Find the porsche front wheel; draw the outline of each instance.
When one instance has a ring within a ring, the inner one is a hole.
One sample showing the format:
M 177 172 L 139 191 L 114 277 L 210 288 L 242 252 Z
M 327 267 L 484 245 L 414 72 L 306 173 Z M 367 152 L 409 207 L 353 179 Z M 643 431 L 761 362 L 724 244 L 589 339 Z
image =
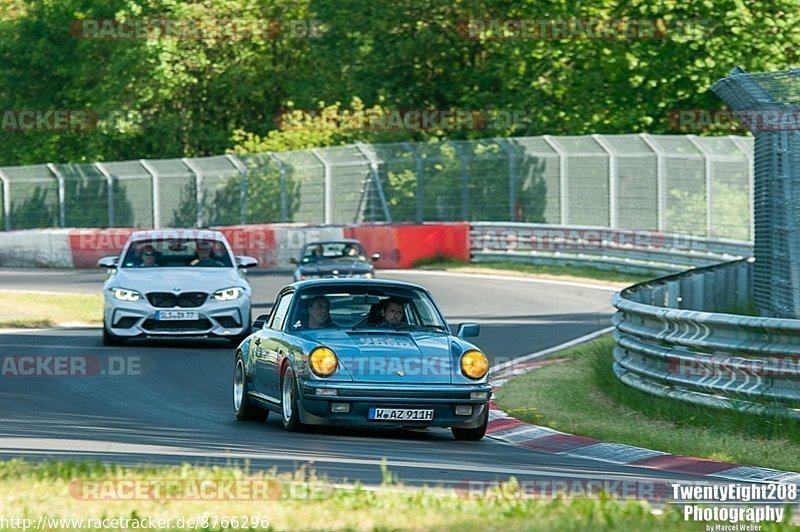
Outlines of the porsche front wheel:
M 297 431 L 301 429 L 303 425 L 299 418 L 298 395 L 297 384 L 292 366 L 288 364 L 283 372 L 281 384 L 281 398 L 282 420 L 284 428 L 289 431 Z

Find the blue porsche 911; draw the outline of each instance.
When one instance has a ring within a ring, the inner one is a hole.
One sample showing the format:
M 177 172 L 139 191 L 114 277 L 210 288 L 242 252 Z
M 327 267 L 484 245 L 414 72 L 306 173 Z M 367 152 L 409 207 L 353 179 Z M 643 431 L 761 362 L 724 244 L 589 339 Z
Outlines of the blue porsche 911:
M 488 381 L 489 364 L 486 356 L 464 338 L 478 336 L 479 326 L 473 323 L 460 324 L 456 336 L 452 333 L 428 290 L 414 284 L 385 280 L 326 279 L 296 282 L 280 290 L 270 316 L 260 316 L 254 323 L 254 332 L 238 346 L 235 357 L 233 387 L 235 415 L 239 419 L 264 420 L 270 411 L 280 414 L 286 430 L 297 430 L 306 425 L 326 424 L 395 427 L 449 427 L 457 440 L 480 440 L 486 433 L 491 387 Z

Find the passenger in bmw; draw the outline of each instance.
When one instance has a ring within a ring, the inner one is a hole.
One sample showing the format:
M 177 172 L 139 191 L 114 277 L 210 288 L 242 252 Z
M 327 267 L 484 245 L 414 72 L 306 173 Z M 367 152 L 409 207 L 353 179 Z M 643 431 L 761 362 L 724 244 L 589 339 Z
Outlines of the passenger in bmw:
M 224 265 L 221 262 L 211 257 L 212 248 L 213 244 L 211 242 L 203 241 L 198 241 L 196 245 L 196 258 L 190 262 L 190 266 L 210 267 L 220 267 Z

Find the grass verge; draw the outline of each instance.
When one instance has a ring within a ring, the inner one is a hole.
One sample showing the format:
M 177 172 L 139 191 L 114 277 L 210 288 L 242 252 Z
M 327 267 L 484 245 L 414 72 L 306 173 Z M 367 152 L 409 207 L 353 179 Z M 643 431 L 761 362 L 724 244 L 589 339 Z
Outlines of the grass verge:
M 136 469 L 90 463 L 61 462 L 34 464 L 17 459 L 0 463 L 0 500 L 3 506 L 3 518 L 29 518 L 34 525 L 44 515 L 49 529 L 78 528 L 77 521 L 60 523 L 55 519 L 83 519 L 84 527 L 88 519 L 128 519 L 128 528 L 138 528 L 151 523 L 149 519 L 163 519 L 158 528 L 176 530 L 189 529 L 188 520 L 206 519 L 204 530 L 221 530 L 225 521 L 248 519 L 248 525 L 255 522 L 258 526 L 238 528 L 267 528 L 281 530 L 571 530 L 698 530 L 698 523 L 684 523 L 679 509 L 667 507 L 661 515 L 653 515 L 645 502 L 579 499 L 549 501 L 509 498 L 470 500 L 459 496 L 456 492 L 426 488 L 410 490 L 393 482 L 384 470 L 385 483 L 377 489 L 366 489 L 360 485 L 333 486 L 305 470 L 280 476 L 274 473 L 250 473 L 246 469 L 188 466 L 141 468 Z M 208 498 L 225 486 L 235 486 L 225 492 L 236 495 L 257 493 L 241 489 L 258 484 L 267 479 L 271 490 L 258 491 L 260 497 Z M 203 500 L 192 500 L 190 486 L 202 486 Z M 777 525 L 774 530 L 790 529 L 788 525 Z
M 100 324 L 102 313 L 102 300 L 100 294 L 61 294 L 3 291 L 0 296 L 0 328 L 29 328 L 50 326 L 74 323 L 89 324 Z
M 512 378 L 497 393 L 497 404 L 508 413 L 519 419 L 574 434 L 677 454 L 728 462 L 800 472 L 800 427 L 797 422 L 777 417 L 762 417 L 744 413 L 713 409 L 649 395 L 629 387 L 617 380 L 612 370 L 613 339 L 608 335 L 589 343 L 574 347 L 557 355 L 573 361 L 546 366 L 530 373 Z
M 605 284 L 618 285 L 622 287 L 654 278 L 657 275 L 648 275 L 632 274 L 600 269 L 584 266 L 554 266 L 527 264 L 501 261 L 473 263 L 458 260 L 447 257 L 438 256 L 432 258 L 419 260 L 412 266 L 417 269 L 440 270 L 468 273 L 491 273 L 509 275 L 529 276 L 562 280 L 601 281 Z

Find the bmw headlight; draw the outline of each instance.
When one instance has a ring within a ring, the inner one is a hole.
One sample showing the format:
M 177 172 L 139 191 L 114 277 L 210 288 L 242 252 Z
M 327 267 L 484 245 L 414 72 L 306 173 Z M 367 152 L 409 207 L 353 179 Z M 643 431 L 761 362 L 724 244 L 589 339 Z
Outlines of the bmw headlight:
M 120 301 L 134 302 L 138 301 L 142 298 L 141 294 L 133 290 L 129 290 L 121 288 L 114 288 L 109 290 L 114 297 L 114 298 Z
M 338 367 L 338 359 L 336 355 L 332 350 L 325 347 L 318 347 L 311 352 L 309 359 L 309 365 L 314 374 L 320 377 L 326 377 L 332 375 Z
M 220 301 L 229 301 L 238 299 L 244 292 L 242 288 L 238 287 L 231 287 L 214 292 L 213 296 L 215 300 Z
M 483 353 L 477 350 L 469 350 L 462 355 L 460 363 L 462 374 L 471 379 L 481 379 L 487 374 L 489 367 L 488 359 L 486 357 Z

